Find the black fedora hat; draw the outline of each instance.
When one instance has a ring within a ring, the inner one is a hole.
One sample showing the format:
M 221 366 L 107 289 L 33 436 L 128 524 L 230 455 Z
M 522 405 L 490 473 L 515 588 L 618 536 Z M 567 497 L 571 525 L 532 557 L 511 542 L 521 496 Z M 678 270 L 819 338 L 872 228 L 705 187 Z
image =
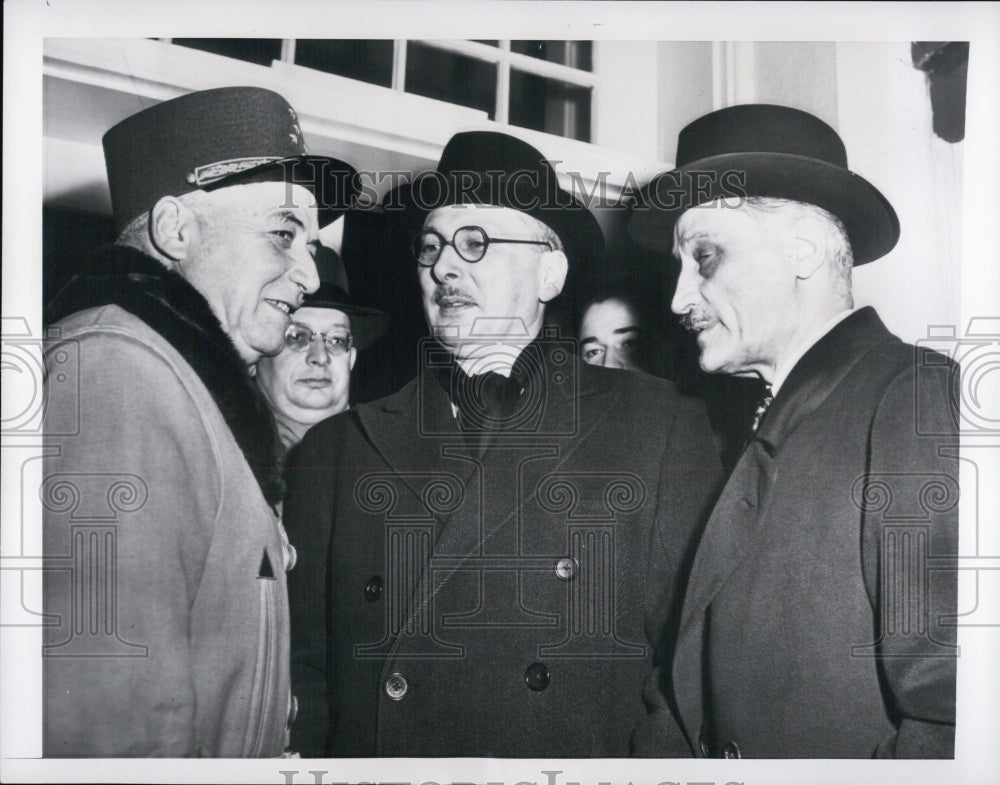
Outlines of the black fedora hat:
M 672 246 L 674 225 L 684 210 L 718 198 L 754 196 L 780 198 L 817 205 L 844 222 L 857 266 L 887 255 L 899 238 L 899 221 L 890 203 L 871 183 L 848 169 L 846 150 L 840 137 L 830 126 L 807 112 L 778 105 L 754 104 L 729 107 L 708 114 L 687 125 L 679 134 L 675 169 L 657 176 L 641 191 L 628 225 L 629 238 L 654 251 L 669 252 Z
M 521 139 L 495 131 L 470 131 L 455 134 L 444 147 L 437 169 L 414 179 L 407 195 L 407 208 L 427 212 L 441 207 L 459 204 L 489 205 L 514 209 L 527 214 L 547 225 L 560 237 L 571 265 L 587 266 L 604 251 L 604 238 L 598 222 L 580 199 L 561 188 L 554 168 L 539 151 Z
M 256 87 L 227 87 L 194 92 L 151 106 L 119 122 L 104 135 L 103 140 L 116 234 L 162 197 L 246 183 L 275 181 L 299 184 L 314 194 L 319 210 L 319 222 L 322 227 L 346 212 L 358 190 L 356 171 L 350 165 L 333 158 L 308 154 L 295 111 L 279 93 Z
M 365 349 L 381 337 L 389 325 L 389 316 L 379 310 L 358 305 L 354 301 L 348 290 L 346 271 L 341 258 L 335 251 L 321 245 L 315 258 L 317 269 L 321 283 L 317 291 L 304 297 L 302 307 L 325 308 L 341 311 L 350 318 L 352 343 L 359 351 Z

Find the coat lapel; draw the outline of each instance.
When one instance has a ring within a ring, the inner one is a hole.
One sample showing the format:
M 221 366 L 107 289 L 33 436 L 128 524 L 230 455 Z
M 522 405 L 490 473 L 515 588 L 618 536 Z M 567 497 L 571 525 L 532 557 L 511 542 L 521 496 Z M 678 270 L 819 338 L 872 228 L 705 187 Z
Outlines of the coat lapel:
M 434 545 L 434 553 L 448 556 L 447 565 L 432 571 L 423 570 L 411 598 L 408 617 L 424 612 L 423 603 L 444 587 L 469 559 L 479 556 L 494 538 L 502 537 L 509 527 L 516 526 L 521 508 L 533 499 L 538 490 L 531 488 L 516 504 L 517 494 L 511 499 L 484 498 L 483 469 L 516 453 L 518 447 L 530 447 L 533 455 L 552 457 L 555 462 L 552 471 L 559 471 L 587 439 L 588 433 L 601 427 L 603 421 L 615 408 L 617 393 L 611 385 L 600 383 L 601 376 L 586 368 L 547 375 L 538 400 L 541 409 L 537 421 L 522 431 L 500 432 L 489 441 L 482 456 L 477 458 L 464 442 L 452 415 L 450 402 L 440 385 L 428 376 L 386 400 L 380 410 L 368 412 L 360 417 L 373 444 L 394 469 L 416 459 L 423 468 L 447 466 L 449 471 L 461 477 L 465 491 L 470 492 L 472 482 L 480 485 L 471 492 L 479 504 L 464 505 L 442 520 Z M 424 428 L 452 433 L 449 438 L 419 438 L 415 450 L 411 449 L 420 407 L 424 410 Z M 422 404 L 416 400 L 417 385 L 421 386 L 425 397 Z M 550 352 L 546 352 L 546 367 L 551 370 Z M 496 507 L 487 515 L 484 505 Z M 421 489 L 411 486 L 416 494 Z
M 488 443 L 482 456 L 477 457 L 465 443 L 452 412 L 450 400 L 441 385 L 428 372 L 383 401 L 357 407 L 355 411 L 366 437 L 392 470 L 416 497 L 422 500 L 428 474 L 452 473 L 461 483 L 462 491 L 473 503 L 462 504 L 447 514 L 437 515 L 432 553 L 445 560 L 431 571 L 426 563 L 418 566 L 406 605 L 400 609 L 399 630 L 421 629 L 420 616 L 433 613 L 433 597 L 471 560 L 488 551 L 492 540 L 493 547 L 503 552 L 502 540 L 518 522 L 520 509 L 535 496 L 536 489 L 526 489 L 523 498 L 489 498 L 483 471 L 516 453 L 518 446 L 532 447 L 532 454 L 543 453 L 555 460 L 552 471 L 558 471 L 587 440 L 587 433 L 602 427 L 603 420 L 614 410 L 617 396 L 614 386 L 602 383 L 603 376 L 584 366 L 574 369 L 551 366 L 550 352 L 546 352 L 546 376 L 538 398 L 539 418 L 524 429 L 498 433 Z M 407 636 L 396 637 L 396 646 Z
M 447 446 L 444 453 L 450 457 L 466 456 L 475 470 L 470 476 L 480 482 L 479 493 L 489 493 L 483 482 L 484 466 L 488 472 L 500 462 L 508 462 L 523 449 L 527 449 L 532 457 L 551 458 L 555 462 L 551 471 L 559 471 L 586 440 L 587 433 L 600 428 L 605 417 L 615 409 L 616 393 L 610 385 L 601 384 L 598 376 L 585 372 L 591 370 L 582 364 L 574 371 L 554 371 L 550 351 L 546 351 L 544 362 L 546 367 L 544 386 L 537 400 L 540 408 L 538 419 L 522 430 L 499 432 L 489 440 L 481 457 L 474 457 L 465 446 Z M 435 551 L 468 559 L 479 555 L 491 540 L 517 523 L 521 509 L 534 499 L 538 489 L 531 488 L 520 498 L 516 494 L 510 499 L 484 499 L 484 505 L 499 506 L 497 510 L 476 509 L 476 521 L 460 520 L 455 516 L 444 528 L 436 544 Z M 460 569 L 457 563 L 453 568 L 435 572 L 435 583 L 440 588 Z
M 424 373 L 396 393 L 380 401 L 357 407 L 358 419 L 373 448 L 380 454 L 390 468 L 419 500 L 424 498 L 428 474 L 452 474 L 464 492 L 475 470 L 475 462 L 452 459 L 453 450 L 462 448 L 464 443 L 446 394 L 429 373 Z M 438 533 L 450 516 L 432 510 L 438 522 Z
M 684 602 L 675 658 L 674 681 L 677 704 L 690 742 L 697 751 L 702 717 L 702 658 L 700 654 L 704 633 L 705 611 L 726 579 L 752 549 L 756 537 L 766 523 L 760 513 L 775 475 L 774 463 L 764 444 L 755 438 L 744 450 L 708 521 L 694 560 Z
M 865 306 L 839 323 L 807 352 L 794 367 L 763 420 L 757 436 L 773 454 L 802 421 L 820 406 L 865 354 L 877 345 L 886 342 L 900 342 L 887 329 L 872 308 Z
M 838 324 L 802 357 L 775 398 L 755 437 L 745 448 L 708 521 L 693 563 L 684 602 L 673 672 L 677 703 L 690 743 L 697 750 L 702 718 L 702 651 L 707 609 L 732 572 L 753 550 L 757 538 L 767 524 L 766 509 L 769 492 L 776 478 L 775 457 L 790 434 L 823 403 L 865 353 L 883 341 L 899 341 L 888 332 L 873 309 L 864 307 Z

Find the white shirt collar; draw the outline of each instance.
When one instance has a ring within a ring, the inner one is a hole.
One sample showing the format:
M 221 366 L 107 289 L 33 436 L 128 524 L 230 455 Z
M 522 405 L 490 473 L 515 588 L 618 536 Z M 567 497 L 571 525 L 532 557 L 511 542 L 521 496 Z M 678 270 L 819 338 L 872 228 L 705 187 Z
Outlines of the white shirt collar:
M 786 356 L 782 363 L 777 367 L 774 378 L 770 384 L 772 396 L 775 396 L 794 367 L 807 351 L 838 324 L 854 312 L 853 307 L 840 312 L 805 335 L 792 352 Z

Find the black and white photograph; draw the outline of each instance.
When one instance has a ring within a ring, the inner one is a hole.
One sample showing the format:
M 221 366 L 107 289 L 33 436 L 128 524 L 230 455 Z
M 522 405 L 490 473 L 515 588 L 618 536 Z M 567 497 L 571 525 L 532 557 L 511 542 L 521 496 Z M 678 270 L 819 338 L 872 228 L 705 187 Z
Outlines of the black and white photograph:
M 1000 172 L 1000 6 L 994 3 L 350 2 L 11 2 L 5 3 L 0 764 L 3 782 L 377 782 L 566 785 L 996 782 L 1000 705 L 1000 226 L 991 209 Z

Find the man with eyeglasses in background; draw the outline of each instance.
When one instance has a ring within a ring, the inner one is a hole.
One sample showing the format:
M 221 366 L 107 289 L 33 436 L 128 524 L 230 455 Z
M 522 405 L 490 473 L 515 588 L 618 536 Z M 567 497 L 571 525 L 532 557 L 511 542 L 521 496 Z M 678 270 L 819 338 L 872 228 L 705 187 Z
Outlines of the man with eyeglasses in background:
M 419 376 L 396 393 L 324 421 L 309 431 L 289 462 L 285 521 L 300 558 L 291 582 L 293 684 L 301 703 L 292 743 L 305 756 L 611 757 L 628 755 L 631 729 L 642 711 L 640 686 L 652 660 L 642 621 L 648 610 L 652 643 L 669 632 L 672 602 L 648 608 L 647 571 L 679 578 L 718 479 L 718 464 L 704 408 L 662 380 L 592 367 L 579 362 L 575 340 L 563 338 L 546 320 L 546 307 L 561 293 L 570 267 L 592 264 L 604 247 L 600 227 L 581 201 L 559 188 L 554 170 L 536 149 L 513 137 L 493 132 L 467 132 L 448 141 L 437 170 L 414 181 L 407 208 L 427 212 L 412 247 L 423 307 L 433 339 L 421 342 Z
M 363 350 L 380 338 L 388 325 L 388 317 L 380 311 L 355 304 L 347 288 L 347 281 L 340 256 L 331 249 L 321 246 L 315 258 L 321 286 L 314 294 L 306 295 L 284 334 L 285 348 L 278 355 L 262 357 L 255 367 L 257 382 L 274 415 L 284 449 L 289 450 L 299 443 L 309 428 L 324 419 L 347 409 L 349 405 L 351 373 L 359 350 Z

